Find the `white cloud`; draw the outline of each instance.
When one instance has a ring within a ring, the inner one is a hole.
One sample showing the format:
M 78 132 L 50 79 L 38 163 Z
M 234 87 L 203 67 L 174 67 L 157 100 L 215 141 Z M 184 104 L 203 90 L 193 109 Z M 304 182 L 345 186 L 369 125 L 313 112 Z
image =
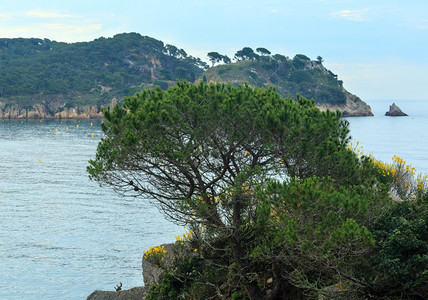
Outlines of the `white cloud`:
M 74 25 L 59 23 L 48 23 L 46 24 L 42 24 L 42 28 L 43 27 L 49 30 L 67 33 L 89 33 L 101 30 L 102 28 L 102 24 L 92 24 Z
M 13 38 L 19 37 L 28 38 L 46 38 L 57 41 L 66 42 L 89 41 L 104 35 L 110 35 L 102 31 L 103 27 L 102 24 L 92 23 L 74 24 L 60 23 L 35 23 L 24 26 L 0 26 L 0 37 Z
M 11 15 L 3 13 L 0 13 L 0 22 L 9 21 L 13 19 L 13 17 Z
M 23 26 L 21 27 L 4 28 L 0 28 L 0 36 L 7 37 L 12 37 L 10 38 L 16 37 L 17 33 L 18 35 L 22 34 L 29 33 L 35 29 L 32 27 L 27 27 Z
M 343 10 L 335 12 L 330 13 L 329 15 L 330 15 L 337 18 L 341 18 L 353 21 L 360 21 L 358 22 L 364 21 L 368 21 L 369 19 L 367 15 L 368 9 L 365 9 L 361 10 Z
M 428 29 L 428 19 L 427 19 L 410 18 L 404 23 L 407 25 L 414 28 L 419 29 Z
M 54 12 L 50 12 L 39 10 L 31 10 L 33 11 L 29 11 L 25 12 L 25 15 L 30 17 L 39 18 L 74 18 L 77 17 L 72 15 L 66 14 L 62 14 Z

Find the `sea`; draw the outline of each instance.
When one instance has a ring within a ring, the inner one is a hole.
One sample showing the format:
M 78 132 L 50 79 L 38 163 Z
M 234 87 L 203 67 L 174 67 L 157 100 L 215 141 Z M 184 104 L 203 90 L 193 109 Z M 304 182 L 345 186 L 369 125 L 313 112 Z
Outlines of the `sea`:
M 401 157 L 409 164 L 416 168 L 417 172 L 428 175 L 428 100 L 373 100 L 365 102 L 371 106 L 374 117 L 350 117 L 345 119 L 350 123 L 350 135 L 355 146 L 358 141 L 358 148 L 366 155 L 371 154 L 377 159 L 391 164 L 393 155 Z M 385 115 L 392 103 L 398 105 L 404 113 L 409 115 L 406 117 L 389 117 Z
M 174 242 L 176 234 L 181 234 L 187 230 L 171 223 L 146 199 L 122 198 L 107 187 L 102 187 L 89 179 L 86 170 L 89 160 L 95 157 L 97 145 L 102 136 L 99 120 L 78 121 L 36 120 L 0 120 L 0 299 L 84 299 L 95 290 L 113 291 L 121 281 L 124 289 L 143 285 L 141 262 L 144 250 L 163 243 Z M 424 174 L 428 173 L 428 100 L 375 100 L 367 102 L 376 116 L 348 118 L 353 143 L 359 142 L 362 151 L 386 162 L 391 162 L 392 155 L 398 155 Z M 409 117 L 385 117 L 385 113 L 394 101 Z

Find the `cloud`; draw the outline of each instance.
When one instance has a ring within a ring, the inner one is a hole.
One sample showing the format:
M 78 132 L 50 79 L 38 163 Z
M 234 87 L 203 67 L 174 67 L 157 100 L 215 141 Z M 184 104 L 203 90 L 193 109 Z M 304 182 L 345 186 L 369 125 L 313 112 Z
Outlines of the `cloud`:
M 74 18 L 77 17 L 72 15 L 66 14 L 61 14 L 53 12 L 49 12 L 38 10 L 31 10 L 33 11 L 28 11 L 24 14 L 27 16 L 37 18 Z
M 54 31 L 68 33 L 89 33 L 101 30 L 102 28 L 102 24 L 92 24 L 74 25 L 59 23 L 49 23 L 47 24 L 42 24 L 43 27 L 50 31 Z
M 17 34 L 21 34 L 30 33 L 35 30 L 33 29 L 35 28 L 22 26 L 22 27 L 3 28 L 0 29 L 0 35 L 6 37 L 16 37 Z
M 33 23 L 33 24 L 22 26 L 0 26 L 0 37 L 13 38 L 19 37 L 28 38 L 47 38 L 51 40 L 66 42 L 89 41 L 97 38 L 102 35 L 107 35 L 103 32 L 103 28 L 102 24 L 92 23 L 75 24 L 57 23 Z
M 4 13 L 0 13 L 0 22 L 8 21 L 13 19 L 12 16 Z
M 362 10 L 344 10 L 335 12 L 328 14 L 330 15 L 337 18 L 341 18 L 353 21 L 357 21 L 361 22 L 364 21 L 368 21 L 367 12 L 369 11 L 366 9 Z
M 405 23 L 409 26 L 413 27 L 413 28 L 425 30 L 428 29 L 428 19 L 421 19 L 409 18 Z

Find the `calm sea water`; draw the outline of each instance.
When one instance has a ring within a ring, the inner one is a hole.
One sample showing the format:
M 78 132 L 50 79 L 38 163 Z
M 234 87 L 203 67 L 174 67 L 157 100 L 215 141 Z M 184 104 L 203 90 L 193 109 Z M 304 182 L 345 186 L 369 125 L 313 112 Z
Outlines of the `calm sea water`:
M 174 236 L 185 231 L 165 220 L 158 210 L 144 200 L 120 198 L 107 188 L 102 188 L 89 180 L 86 171 L 87 161 L 93 158 L 100 138 L 99 121 L 85 122 L 71 121 L 61 123 L 57 121 L 0 121 L 0 299 L 84 299 L 95 289 L 112 290 L 121 281 L 124 289 L 142 285 L 141 258 L 144 250 L 153 245 L 175 241 Z M 362 144 L 366 153 L 371 153 L 380 159 L 389 162 L 394 154 L 401 156 L 423 173 L 428 173 L 428 156 L 426 150 L 428 146 L 428 101 L 401 101 L 397 103 L 410 117 L 394 118 L 383 116 L 393 101 L 368 101 L 376 117 L 349 118 L 352 136 Z
M 395 102 L 409 117 L 388 117 L 384 115 L 389 109 L 389 107 L 394 101 L 390 100 L 366 101 L 370 105 L 375 116 L 371 117 L 347 118 L 350 123 L 351 135 L 354 142 L 359 141 L 363 148 L 362 150 L 367 154 L 372 153 L 376 158 L 388 163 L 392 162 L 392 156 L 396 155 L 404 159 L 408 163 L 415 167 L 417 171 L 428 175 L 428 100 L 403 100 Z
M 97 144 L 100 138 L 99 121 L 88 122 L 28 121 L 0 121 L 0 299 L 84 299 L 96 289 L 111 290 L 122 281 L 124 289 L 143 285 L 142 280 L 141 258 L 144 250 L 153 245 L 174 241 L 176 235 L 184 231 L 166 220 L 156 209 L 145 201 L 120 198 L 108 188 L 102 188 L 88 179 L 86 168 L 88 160 L 94 157 Z

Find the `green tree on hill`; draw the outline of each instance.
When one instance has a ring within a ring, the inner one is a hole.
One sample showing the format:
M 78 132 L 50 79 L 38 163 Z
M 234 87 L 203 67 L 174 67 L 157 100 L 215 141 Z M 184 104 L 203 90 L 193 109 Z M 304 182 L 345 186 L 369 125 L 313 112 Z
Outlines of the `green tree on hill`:
M 212 66 L 214 66 L 214 64 L 219 62 L 222 61 L 226 64 L 231 63 L 231 61 L 229 57 L 225 55 L 222 55 L 217 52 L 209 52 L 207 55 L 212 63 Z
M 270 51 L 265 48 L 261 47 L 257 48 L 256 51 L 260 53 L 262 55 L 270 55 L 271 53 Z
M 222 59 L 222 55 L 217 52 L 209 52 L 207 55 L 212 64 L 213 67 L 215 65 L 213 64 L 220 62 Z
M 254 52 L 252 48 L 248 47 L 244 47 L 242 50 L 238 50 L 235 54 L 235 60 L 239 61 L 253 59 L 258 59 L 259 56 L 255 53 Z

